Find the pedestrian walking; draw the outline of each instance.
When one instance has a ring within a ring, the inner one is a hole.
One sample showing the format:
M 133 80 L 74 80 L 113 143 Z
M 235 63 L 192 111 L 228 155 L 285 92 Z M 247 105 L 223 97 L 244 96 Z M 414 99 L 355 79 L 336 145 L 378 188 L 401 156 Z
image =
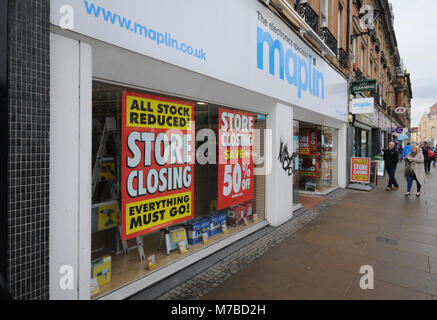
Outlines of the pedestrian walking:
M 395 178 L 396 168 L 397 164 L 399 160 L 399 155 L 398 151 L 393 147 L 395 147 L 395 143 L 394 142 L 390 142 L 388 148 L 384 149 L 384 153 L 385 169 L 387 170 L 389 178 L 388 184 L 386 190 L 387 191 L 394 190 L 398 190 L 399 186 Z
M 434 149 L 434 156 L 433 163 L 432 164 L 434 168 L 435 166 L 436 161 L 437 163 L 437 151 L 436 153 L 437 147 L 435 148 Z
M 420 197 L 421 193 L 421 188 L 426 182 L 426 177 L 423 164 L 424 162 L 424 157 L 419 146 L 415 145 L 412 149 L 412 153 L 411 153 L 406 157 L 405 166 L 405 176 L 407 180 L 407 192 L 404 197 L 409 197 L 410 195 L 411 189 L 414 181 L 416 181 L 417 189 L 416 197 Z
M 432 149 L 428 144 L 426 141 L 422 149 L 422 153 L 424 158 L 424 167 L 425 173 L 429 173 L 430 171 L 430 167 L 432 160 L 434 157 L 434 153 Z

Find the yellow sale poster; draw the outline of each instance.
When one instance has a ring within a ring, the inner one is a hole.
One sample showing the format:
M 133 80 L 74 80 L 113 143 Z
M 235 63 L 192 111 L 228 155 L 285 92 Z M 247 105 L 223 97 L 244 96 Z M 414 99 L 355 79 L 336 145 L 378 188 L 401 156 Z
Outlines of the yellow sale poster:
M 369 183 L 370 181 L 370 158 L 352 158 L 351 161 L 351 179 L 350 177 L 351 182 L 365 183 Z
M 193 218 L 194 192 L 194 106 L 188 102 L 131 92 L 123 92 L 122 133 L 122 173 L 121 192 L 122 238 L 126 240 L 188 220 Z

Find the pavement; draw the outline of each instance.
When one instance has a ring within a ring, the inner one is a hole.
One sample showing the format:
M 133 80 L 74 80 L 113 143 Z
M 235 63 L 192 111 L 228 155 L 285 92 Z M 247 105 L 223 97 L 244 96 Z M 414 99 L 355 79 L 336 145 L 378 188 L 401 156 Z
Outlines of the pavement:
M 397 180 L 400 185 L 399 191 L 385 191 L 387 178 L 379 182 L 378 186 L 370 192 L 351 191 L 311 221 L 252 261 L 242 269 L 199 297 L 203 300 L 247 300 L 338 299 L 403 299 L 437 300 L 437 168 L 432 168 L 427 184 L 423 186 L 421 198 L 415 198 L 415 184 L 410 198 L 405 198 L 406 182 L 403 176 L 403 164 L 397 170 Z M 365 290 L 360 287 L 360 278 L 372 275 L 368 272 L 360 273 L 360 267 L 373 266 L 374 288 Z
M 432 167 L 427 184 L 423 186 L 421 198 L 416 198 L 414 184 L 411 197 L 405 199 L 406 181 L 403 175 L 403 164 L 399 164 L 396 177 L 400 187 L 397 191 L 386 192 L 387 176 L 370 192 L 341 189 L 322 199 L 307 201 L 308 205 L 296 212 L 293 219 L 276 228 L 267 227 L 210 256 L 131 297 L 130 299 L 191 300 L 291 300 L 398 299 L 418 299 L 437 300 L 437 167 Z M 373 270 L 373 289 L 362 290 L 360 280 L 369 283 L 363 276 L 369 277 L 372 273 L 359 273 L 362 266 L 371 266 Z

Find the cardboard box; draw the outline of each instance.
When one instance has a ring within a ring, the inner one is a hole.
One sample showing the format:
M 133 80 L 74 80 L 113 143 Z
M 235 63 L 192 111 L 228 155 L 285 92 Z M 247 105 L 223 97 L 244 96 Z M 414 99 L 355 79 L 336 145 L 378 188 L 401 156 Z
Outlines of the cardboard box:
M 117 216 L 118 206 L 118 201 L 109 201 L 107 202 L 97 203 L 92 205 L 92 231 L 93 233 L 108 229 L 114 228 L 118 226 L 118 220 Z
M 191 245 L 193 245 L 203 241 L 202 237 L 202 233 L 208 233 L 209 235 L 210 229 L 210 218 L 206 217 L 200 217 L 202 218 L 197 218 L 189 221 L 187 224 L 188 242 Z
M 102 257 L 91 261 L 91 278 L 96 278 L 98 283 L 99 287 L 101 287 L 111 281 L 111 257 L 110 255 L 106 255 Z
M 227 224 L 230 226 L 235 227 L 244 223 L 245 211 L 245 207 L 240 205 L 230 207 L 227 211 Z
M 244 204 L 245 208 L 246 217 L 249 221 L 253 220 L 253 206 L 252 202 L 247 202 Z
M 227 218 L 227 216 L 226 212 L 222 212 L 224 211 L 220 212 L 217 212 L 212 215 L 210 219 L 210 231 L 209 235 L 210 237 L 216 234 L 221 233 L 223 232 L 222 227 L 223 223 L 225 223 Z

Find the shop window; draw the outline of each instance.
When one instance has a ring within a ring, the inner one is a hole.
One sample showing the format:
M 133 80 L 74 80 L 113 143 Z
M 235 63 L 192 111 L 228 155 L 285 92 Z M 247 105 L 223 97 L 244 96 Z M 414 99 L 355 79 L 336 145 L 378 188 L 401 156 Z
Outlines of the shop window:
M 338 130 L 332 128 L 320 126 L 303 122 L 299 122 L 299 181 L 298 179 L 299 190 L 302 191 L 321 193 L 337 186 L 338 182 Z
M 368 157 L 369 155 L 369 131 L 358 128 L 355 128 L 354 132 L 353 143 L 353 155 L 356 157 Z
M 256 168 L 263 165 L 261 159 L 264 154 L 264 131 L 266 124 L 266 116 L 228 107 L 203 103 L 166 95 L 140 91 L 100 82 L 93 82 L 93 110 L 92 159 L 93 173 L 91 218 L 92 222 L 92 267 L 91 274 L 92 288 L 91 297 L 96 298 L 180 259 L 212 245 L 265 219 L 265 175 L 255 175 Z M 223 143 L 233 145 L 225 148 Z M 223 159 L 227 156 L 235 160 Z M 192 118 L 191 125 L 186 122 Z M 143 252 L 145 260 L 141 260 Z

